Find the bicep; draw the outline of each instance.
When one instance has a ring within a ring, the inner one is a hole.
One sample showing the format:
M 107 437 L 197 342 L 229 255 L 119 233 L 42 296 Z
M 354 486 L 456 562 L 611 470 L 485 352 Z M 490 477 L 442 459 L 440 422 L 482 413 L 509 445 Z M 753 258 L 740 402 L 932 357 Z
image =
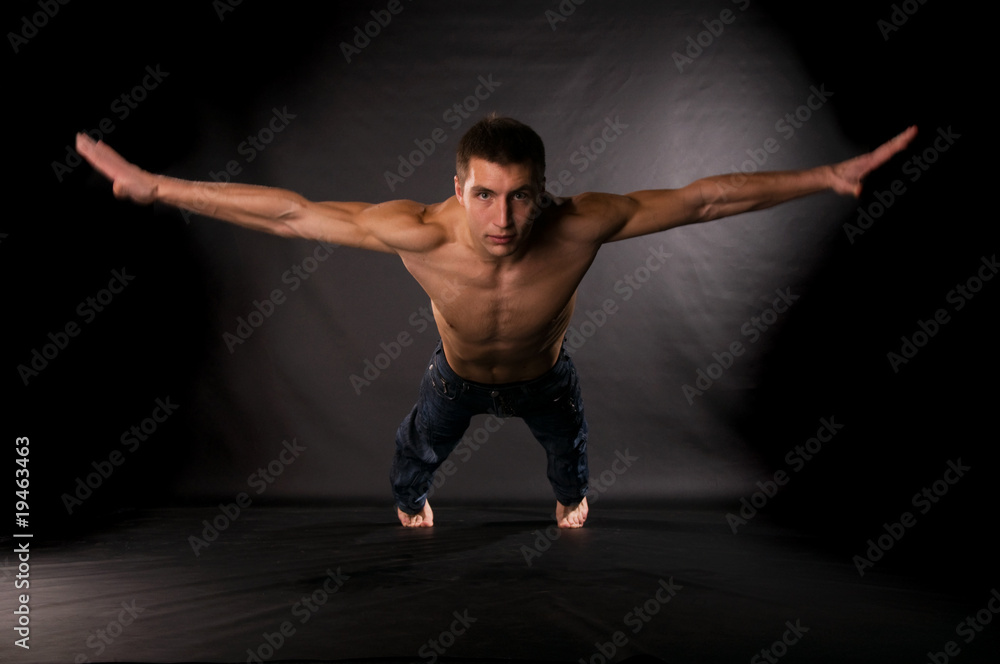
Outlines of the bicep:
M 682 225 L 700 221 L 704 213 L 704 198 L 700 187 L 697 182 L 682 188 L 639 191 L 624 195 L 603 195 L 604 242 L 612 242 L 659 232 Z
M 374 204 L 359 202 L 307 202 L 289 215 L 285 222 L 290 231 L 289 235 L 318 240 L 334 244 L 390 253 L 398 253 L 400 236 L 404 228 L 419 224 L 421 205 L 400 201 L 390 203 Z

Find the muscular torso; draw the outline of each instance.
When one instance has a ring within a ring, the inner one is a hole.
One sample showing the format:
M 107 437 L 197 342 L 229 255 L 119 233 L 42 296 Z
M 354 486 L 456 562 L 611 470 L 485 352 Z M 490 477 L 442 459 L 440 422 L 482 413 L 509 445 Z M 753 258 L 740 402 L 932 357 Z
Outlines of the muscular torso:
M 456 373 L 471 381 L 486 383 L 505 383 L 532 379 L 544 373 L 554 365 L 573 312 L 577 287 L 596 255 L 599 245 L 566 230 L 565 223 L 572 223 L 572 216 L 553 211 L 536 222 L 528 239 L 527 249 L 516 261 L 498 262 L 484 260 L 461 238 L 462 208 L 444 203 L 428 221 L 451 230 L 446 240 L 426 251 L 399 253 L 409 271 L 429 296 L 447 360 Z

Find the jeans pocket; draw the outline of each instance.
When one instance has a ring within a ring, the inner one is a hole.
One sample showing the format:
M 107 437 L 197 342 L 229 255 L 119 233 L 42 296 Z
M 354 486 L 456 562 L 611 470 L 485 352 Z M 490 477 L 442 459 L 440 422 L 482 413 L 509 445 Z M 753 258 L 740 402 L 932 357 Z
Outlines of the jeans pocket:
M 446 380 L 433 362 L 428 368 L 425 377 L 434 393 L 438 396 L 450 400 L 454 400 L 457 395 L 457 388 L 458 386 Z
M 578 391 L 574 389 L 569 389 L 564 395 L 557 399 L 559 406 L 563 412 L 567 412 L 574 420 L 578 422 L 582 416 L 582 400 Z
M 573 375 L 567 375 L 535 394 L 529 411 L 532 415 L 547 418 L 554 418 L 565 423 L 570 422 L 578 424 L 582 416 L 582 400 L 578 382 Z

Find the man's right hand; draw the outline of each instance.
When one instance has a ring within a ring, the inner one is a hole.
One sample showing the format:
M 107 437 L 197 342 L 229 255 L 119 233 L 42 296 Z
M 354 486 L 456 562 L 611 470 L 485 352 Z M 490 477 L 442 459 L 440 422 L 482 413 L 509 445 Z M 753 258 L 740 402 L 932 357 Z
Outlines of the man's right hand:
M 96 142 L 84 133 L 78 133 L 76 139 L 76 151 L 97 170 L 112 182 L 114 195 L 121 199 L 127 199 L 142 204 L 152 203 L 156 198 L 158 177 L 143 170 L 126 160 L 114 150 L 103 142 Z
M 426 223 L 428 206 L 411 201 L 393 201 L 379 205 L 360 202 L 312 202 L 290 190 L 232 182 L 191 181 L 147 172 L 126 160 L 109 146 L 84 134 L 77 134 L 76 147 L 79 154 L 94 168 L 112 182 L 114 196 L 143 204 L 157 202 L 205 216 L 280 236 L 308 239 L 395 254 L 402 249 L 420 252 L 442 244 L 446 235 L 441 223 Z

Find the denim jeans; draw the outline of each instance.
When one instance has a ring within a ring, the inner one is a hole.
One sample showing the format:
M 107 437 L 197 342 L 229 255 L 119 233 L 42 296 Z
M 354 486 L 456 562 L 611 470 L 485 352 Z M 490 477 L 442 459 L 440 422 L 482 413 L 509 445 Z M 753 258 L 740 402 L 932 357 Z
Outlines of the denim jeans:
M 468 381 L 456 375 L 447 362 L 440 341 L 423 376 L 417 403 L 398 428 L 395 451 L 390 477 L 396 505 L 405 513 L 416 514 L 422 509 L 433 481 L 434 472 L 455 448 L 468 428 L 473 414 L 491 414 L 500 418 L 521 417 L 545 450 L 547 457 L 547 476 L 557 499 L 565 505 L 577 503 L 586 495 L 589 474 L 586 451 L 588 432 L 576 369 L 564 348 L 555 365 L 543 375 L 529 381 L 491 385 Z

